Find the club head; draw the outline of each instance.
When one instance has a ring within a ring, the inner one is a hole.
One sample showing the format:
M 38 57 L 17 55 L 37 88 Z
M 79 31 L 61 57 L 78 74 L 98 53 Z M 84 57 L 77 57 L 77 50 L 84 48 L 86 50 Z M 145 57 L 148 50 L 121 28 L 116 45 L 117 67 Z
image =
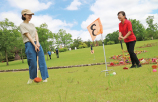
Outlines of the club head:
M 130 69 L 127 67 L 122 68 L 125 70 Z
M 38 83 L 42 81 L 42 79 L 38 77 L 37 76 L 34 80 L 34 82 Z

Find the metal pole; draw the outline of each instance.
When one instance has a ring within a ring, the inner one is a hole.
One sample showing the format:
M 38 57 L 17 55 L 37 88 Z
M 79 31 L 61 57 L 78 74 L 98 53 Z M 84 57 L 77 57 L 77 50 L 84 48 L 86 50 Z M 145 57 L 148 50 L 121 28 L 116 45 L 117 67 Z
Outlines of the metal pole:
M 103 45 L 103 49 L 105 62 L 106 69 L 107 71 L 107 67 L 106 58 L 105 51 L 103 38 L 101 33 L 101 36 Z
M 95 54 L 94 56 L 94 61 L 95 59 Z M 94 53 L 93 52 L 93 54 L 94 54 Z
M 106 70 L 100 71 L 102 72 L 100 73 L 105 72 L 105 76 L 109 75 L 108 71 L 112 71 L 112 69 L 110 70 L 107 69 L 106 57 L 105 52 L 104 43 L 102 34 L 101 33 L 101 37 L 103 45 L 103 49 L 105 61 Z

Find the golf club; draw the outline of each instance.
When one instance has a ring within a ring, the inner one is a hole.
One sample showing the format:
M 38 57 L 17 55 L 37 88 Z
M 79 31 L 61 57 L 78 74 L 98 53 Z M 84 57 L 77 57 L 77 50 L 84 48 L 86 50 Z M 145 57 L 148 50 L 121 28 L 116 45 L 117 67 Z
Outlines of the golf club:
M 37 54 L 37 76 L 34 80 L 34 82 L 38 83 L 42 81 L 42 79 L 38 77 L 38 51 Z
M 126 65 L 124 53 L 123 49 L 122 40 L 120 41 L 122 50 L 124 63 L 125 63 L 125 67 L 122 69 L 128 69 L 130 68 L 126 67 Z

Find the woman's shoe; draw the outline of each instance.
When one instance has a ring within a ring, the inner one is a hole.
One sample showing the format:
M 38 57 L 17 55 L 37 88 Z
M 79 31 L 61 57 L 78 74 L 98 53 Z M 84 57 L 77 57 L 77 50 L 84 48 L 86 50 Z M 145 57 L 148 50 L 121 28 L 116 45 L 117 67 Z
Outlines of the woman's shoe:
M 27 83 L 28 84 L 30 84 L 34 81 L 31 79 L 29 79 Z
M 43 82 L 47 82 L 47 79 L 46 79 L 44 80 L 43 81 Z
M 129 68 L 136 68 L 136 65 L 133 65 Z
M 140 64 L 136 66 L 138 67 L 136 68 L 142 67 L 142 65 Z

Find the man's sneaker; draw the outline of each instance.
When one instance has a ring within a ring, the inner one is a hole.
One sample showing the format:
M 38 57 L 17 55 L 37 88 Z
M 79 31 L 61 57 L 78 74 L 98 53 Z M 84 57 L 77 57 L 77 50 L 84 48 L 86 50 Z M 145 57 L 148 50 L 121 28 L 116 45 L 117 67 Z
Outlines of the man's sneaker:
M 138 67 L 136 68 L 142 67 L 142 65 L 140 64 L 136 66 Z
M 47 79 L 46 79 L 44 80 L 43 81 L 43 82 L 47 82 Z
M 28 84 L 30 84 L 34 81 L 31 79 L 29 79 L 27 83 Z
M 129 68 L 136 68 L 136 65 L 133 65 Z

